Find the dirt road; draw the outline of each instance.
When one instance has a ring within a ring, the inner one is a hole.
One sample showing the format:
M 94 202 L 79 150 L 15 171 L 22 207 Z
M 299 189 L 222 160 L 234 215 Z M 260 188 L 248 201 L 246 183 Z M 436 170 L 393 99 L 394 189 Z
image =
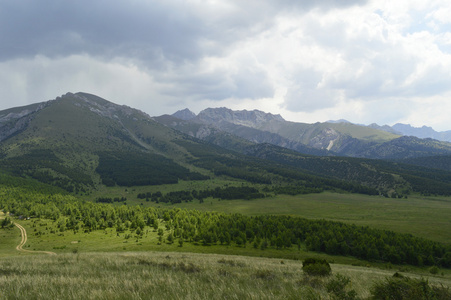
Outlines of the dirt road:
M 43 253 L 51 255 L 56 255 L 56 253 L 55 252 L 47 251 L 39 251 L 23 249 L 23 247 L 27 241 L 27 233 L 25 228 L 19 224 L 14 222 L 13 223 L 21 232 L 21 241 L 19 245 L 17 245 L 16 250 L 23 252 L 38 253 Z M 4 219 L 3 215 L 0 219 Z
M 56 255 L 56 253 L 55 252 L 47 251 L 39 251 L 23 249 L 23 247 L 25 244 L 27 240 L 27 233 L 24 227 L 19 224 L 14 222 L 13 224 L 17 227 L 18 227 L 21 232 L 21 235 L 22 239 L 19 245 L 17 245 L 16 249 L 19 251 L 25 252 L 42 253 L 48 254 L 51 255 Z

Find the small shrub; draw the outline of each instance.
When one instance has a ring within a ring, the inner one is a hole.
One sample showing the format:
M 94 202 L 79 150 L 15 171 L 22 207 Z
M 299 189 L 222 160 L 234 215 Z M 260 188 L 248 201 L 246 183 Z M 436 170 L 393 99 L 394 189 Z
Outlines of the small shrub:
M 451 299 L 451 293 L 449 289 L 443 286 L 439 287 L 430 285 L 427 280 L 421 279 L 414 279 L 407 277 L 398 278 L 392 277 L 377 283 L 371 288 L 372 299 L 376 300 L 380 299 L 409 300 L 436 299 L 434 300 L 447 300 Z
M 304 260 L 302 270 L 307 274 L 313 276 L 329 276 L 331 273 L 331 268 L 329 263 L 324 259 L 310 258 L 308 258 Z
M 323 278 L 314 276 L 305 276 L 298 282 L 301 287 L 303 286 L 307 286 L 314 289 L 320 289 L 324 288 L 325 284 L 325 280 Z
M 15 225 L 14 224 L 11 219 L 12 218 L 7 217 L 6 218 L 0 221 L 0 224 L 1 228 L 11 228 Z
M 346 300 L 352 300 L 357 299 L 357 294 L 355 290 L 351 290 L 347 291 L 346 290 L 347 285 L 351 282 L 350 278 L 346 276 L 340 274 L 336 274 L 335 278 L 331 279 L 327 284 L 326 286 L 327 292 L 331 294 L 333 299 Z
M 434 275 L 438 274 L 439 272 L 439 268 L 436 266 L 431 266 L 433 267 L 429 268 L 429 272 Z

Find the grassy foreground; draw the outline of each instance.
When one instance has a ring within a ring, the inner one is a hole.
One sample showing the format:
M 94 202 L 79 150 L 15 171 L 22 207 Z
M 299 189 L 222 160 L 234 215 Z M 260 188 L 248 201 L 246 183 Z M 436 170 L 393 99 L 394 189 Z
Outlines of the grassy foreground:
M 54 256 L 44 255 L 32 255 L 0 258 L 0 281 L 1 299 L 215 299 L 332 299 L 324 287 L 331 278 L 306 277 L 301 270 L 303 264 L 299 261 L 211 254 L 176 253 L 162 252 L 126 252 L 122 253 L 71 253 Z M 393 275 L 393 271 L 378 270 L 361 267 L 332 264 L 332 274 L 340 274 L 350 278 L 352 287 L 357 293 L 359 297 L 364 299 L 370 296 L 370 290 L 374 282 L 382 280 L 386 277 Z M 429 278 L 430 283 L 440 282 L 451 286 L 451 280 L 443 278 Z

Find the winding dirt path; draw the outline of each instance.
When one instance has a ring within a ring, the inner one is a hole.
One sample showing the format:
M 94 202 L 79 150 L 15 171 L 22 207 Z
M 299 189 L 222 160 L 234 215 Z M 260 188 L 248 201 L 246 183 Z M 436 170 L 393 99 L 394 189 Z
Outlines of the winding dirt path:
M 19 245 L 17 245 L 16 250 L 24 252 L 41 253 L 43 253 L 51 255 L 56 255 L 56 253 L 55 252 L 47 251 L 40 251 L 23 249 L 23 247 L 25 244 L 27 240 L 27 233 L 24 227 L 21 225 L 17 223 L 13 222 L 14 225 L 21 231 L 21 235 L 22 239 Z
M 56 253 L 55 252 L 47 251 L 40 251 L 23 249 L 23 247 L 27 241 L 27 233 L 25 228 L 19 224 L 14 222 L 13 223 L 21 232 L 21 240 L 20 244 L 16 246 L 16 250 L 23 252 L 36 253 L 43 253 L 51 255 L 56 255 Z M 0 219 L 4 219 L 4 216 L 1 216 Z

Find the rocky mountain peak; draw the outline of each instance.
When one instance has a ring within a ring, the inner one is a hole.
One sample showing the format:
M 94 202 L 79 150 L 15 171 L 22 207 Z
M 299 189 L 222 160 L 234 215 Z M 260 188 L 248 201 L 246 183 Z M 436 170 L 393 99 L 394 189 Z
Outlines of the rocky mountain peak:
M 172 114 L 172 116 L 182 120 L 190 120 L 196 117 L 196 114 L 191 111 L 187 108 L 185 108 L 185 109 L 177 111 L 176 113 Z
M 126 117 L 135 116 L 139 115 L 140 117 L 149 118 L 150 120 L 150 116 L 143 112 L 125 105 L 119 105 L 106 100 L 102 98 L 88 93 L 79 92 L 74 94 L 72 93 L 68 93 L 62 96 L 57 98 L 56 100 L 67 100 L 72 101 L 75 106 L 88 108 L 92 112 L 104 117 L 115 119 L 120 119 L 121 115 Z
M 224 107 L 220 108 L 208 108 L 200 112 L 196 119 L 204 123 L 215 124 L 222 122 L 226 122 L 231 123 L 236 125 L 240 125 L 250 127 L 257 128 L 261 125 L 271 121 L 286 121 L 279 115 L 274 115 L 270 113 L 266 113 L 258 110 L 254 110 L 250 111 L 246 110 L 234 111 L 227 108 Z

